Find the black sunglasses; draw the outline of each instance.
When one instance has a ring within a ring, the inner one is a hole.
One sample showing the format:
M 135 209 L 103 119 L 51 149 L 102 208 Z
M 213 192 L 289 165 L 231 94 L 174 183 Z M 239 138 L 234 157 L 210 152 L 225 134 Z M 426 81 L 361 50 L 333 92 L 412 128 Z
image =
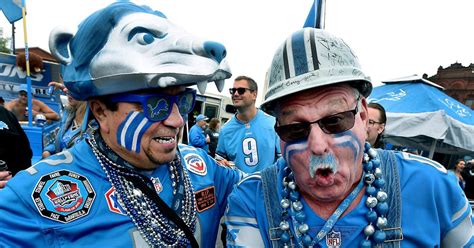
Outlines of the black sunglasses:
M 355 120 L 355 116 L 358 111 L 358 103 L 355 108 L 355 109 L 338 113 L 333 115 L 327 116 L 315 121 L 311 122 L 306 122 L 277 126 L 277 122 L 275 125 L 275 130 L 281 139 L 286 142 L 293 142 L 299 140 L 306 140 L 311 132 L 311 125 L 317 123 L 323 132 L 327 134 L 336 134 L 341 133 L 350 129 L 354 126 Z
M 252 89 L 248 88 L 238 87 L 240 88 L 229 88 L 229 91 L 231 95 L 232 95 L 236 92 L 240 95 L 244 94 L 246 90 L 253 91 Z

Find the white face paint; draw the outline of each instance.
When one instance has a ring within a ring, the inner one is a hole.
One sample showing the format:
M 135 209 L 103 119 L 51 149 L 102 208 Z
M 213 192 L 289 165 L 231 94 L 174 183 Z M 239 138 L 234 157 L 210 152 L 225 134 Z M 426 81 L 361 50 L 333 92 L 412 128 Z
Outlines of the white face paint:
M 329 170 L 333 175 L 337 173 L 338 166 L 335 157 L 331 154 L 326 154 L 322 156 L 311 155 L 310 159 L 309 170 L 309 171 L 311 178 L 314 178 L 318 169 L 327 170 Z

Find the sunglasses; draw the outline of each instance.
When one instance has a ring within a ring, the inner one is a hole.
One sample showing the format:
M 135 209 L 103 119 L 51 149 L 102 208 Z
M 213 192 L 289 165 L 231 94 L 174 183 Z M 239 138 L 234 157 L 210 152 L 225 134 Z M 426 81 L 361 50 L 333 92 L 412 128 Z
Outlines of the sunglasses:
M 306 140 L 311 132 L 311 125 L 317 123 L 323 132 L 327 134 L 336 134 L 341 133 L 350 129 L 354 126 L 355 120 L 355 116 L 358 111 L 358 106 L 356 105 L 355 109 L 338 113 L 333 115 L 327 116 L 318 120 L 311 122 L 305 122 L 278 126 L 275 123 L 275 132 L 279 135 L 280 139 L 286 142 L 293 142 L 299 140 Z
M 123 94 L 112 96 L 111 99 L 112 102 L 133 102 L 140 103 L 145 114 L 145 115 L 150 121 L 157 122 L 167 119 L 172 112 L 173 104 L 177 104 L 180 114 L 183 116 L 189 114 L 193 110 L 195 102 L 196 94 L 196 90 L 192 89 L 187 89 L 178 95 L 172 95 L 153 93 L 155 94 Z
M 229 91 L 231 95 L 234 95 L 236 91 L 239 95 L 243 95 L 244 94 L 246 90 L 253 91 L 252 89 L 240 87 L 238 88 L 229 88 Z
M 379 122 L 372 120 L 369 119 L 369 125 L 372 126 L 376 124 L 384 124 L 381 122 Z

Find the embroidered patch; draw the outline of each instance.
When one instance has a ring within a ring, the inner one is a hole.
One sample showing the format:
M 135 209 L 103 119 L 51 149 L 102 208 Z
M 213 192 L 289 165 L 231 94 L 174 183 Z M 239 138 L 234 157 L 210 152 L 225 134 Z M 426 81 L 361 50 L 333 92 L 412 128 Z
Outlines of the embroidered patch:
M 215 194 L 215 188 L 216 187 L 212 186 L 195 192 L 196 207 L 198 212 L 202 212 L 214 206 L 216 201 Z
M 337 232 L 333 230 L 327 234 L 326 237 L 326 243 L 327 247 L 333 248 L 337 248 L 341 246 L 342 241 L 341 236 L 341 232 Z
M 74 172 L 66 170 L 61 170 L 43 176 L 38 182 L 33 191 L 32 196 L 34 202 L 38 210 L 43 217 L 56 221 L 64 223 L 68 223 L 78 219 L 87 215 L 94 201 L 96 195 L 92 186 L 87 178 Z
M 199 155 L 195 154 L 188 154 L 184 156 L 184 159 L 188 170 L 196 174 L 203 176 L 207 174 L 207 168 L 206 164 L 202 158 Z
M 163 187 L 158 177 L 154 178 L 156 177 L 152 177 L 150 178 L 153 184 L 155 189 L 158 194 L 162 192 L 163 188 Z
M 105 194 L 106 201 L 110 211 L 123 215 L 126 215 L 126 212 L 119 202 L 118 199 L 118 197 L 115 188 L 112 186 Z

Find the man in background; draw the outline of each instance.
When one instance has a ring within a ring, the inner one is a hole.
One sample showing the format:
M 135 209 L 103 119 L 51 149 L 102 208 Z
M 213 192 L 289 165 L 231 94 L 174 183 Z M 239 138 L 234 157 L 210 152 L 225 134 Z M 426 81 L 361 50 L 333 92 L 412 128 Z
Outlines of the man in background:
M 196 123 L 190 130 L 189 138 L 190 140 L 190 145 L 194 146 L 195 147 L 200 148 L 208 152 L 208 145 L 210 142 L 210 138 L 206 136 L 205 132 L 206 126 L 206 121 L 208 120 L 207 116 L 201 114 L 196 117 Z
M 24 131 L 13 113 L 9 111 L 2 106 L 0 106 L 0 160 L 4 162 L 8 168 L 7 171 L 9 171 L 11 175 L 15 175 L 19 171 L 27 168 L 31 166 L 32 150 L 31 150 L 29 141 Z M 3 179 L 7 179 L 6 175 L 2 176 L 0 174 L 0 181 Z M 2 188 L 2 184 L 0 183 L 0 188 Z
M 383 133 L 385 129 L 386 121 L 386 114 L 385 110 L 383 106 L 377 103 L 368 103 L 368 111 L 369 119 L 367 129 L 367 140 L 371 145 L 372 147 L 377 148 L 384 148 L 383 137 Z
M 271 165 L 281 154 L 279 144 L 279 139 L 273 128 L 275 124 L 275 118 L 256 108 L 255 104 L 258 92 L 258 88 L 257 84 L 252 78 L 245 76 L 239 76 L 234 81 L 233 88 L 229 89 L 233 103 L 238 112 L 221 128 L 216 154 L 223 158 L 219 163 L 229 166 L 229 161 L 233 162 L 237 168 L 247 173 L 252 173 L 261 170 L 267 166 Z
M 4 107 L 13 113 L 19 121 L 28 121 L 28 112 L 27 108 L 28 106 L 27 85 L 22 83 L 18 92 L 19 96 L 17 99 L 14 99 L 6 104 Z M 55 121 L 60 119 L 58 114 L 44 103 L 41 101 L 36 99 L 32 99 L 32 115 L 34 121 L 36 115 L 41 114 L 45 116 L 48 121 Z

